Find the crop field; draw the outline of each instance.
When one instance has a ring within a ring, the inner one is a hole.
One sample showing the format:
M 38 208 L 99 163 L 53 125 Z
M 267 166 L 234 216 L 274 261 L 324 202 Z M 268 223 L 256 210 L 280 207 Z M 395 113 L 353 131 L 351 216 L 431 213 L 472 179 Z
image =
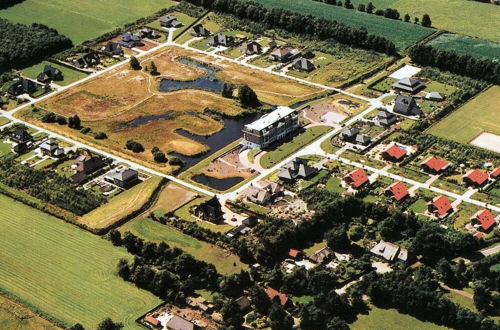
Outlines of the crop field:
M 429 44 L 438 48 L 446 50 L 451 50 L 464 55 L 469 55 L 480 58 L 482 57 L 499 61 L 500 45 L 499 43 L 490 42 L 475 38 L 454 34 L 445 33 L 439 36 L 431 41 Z
M 500 86 L 493 86 L 470 101 L 431 127 L 428 132 L 435 135 L 447 138 L 464 143 L 468 143 L 480 134 L 485 132 L 500 135 L 500 122 L 497 120 L 498 116 L 498 101 L 500 98 Z
M 112 199 L 107 203 L 88 213 L 78 219 L 79 223 L 84 224 L 92 228 L 105 228 L 113 224 L 117 221 L 131 213 L 141 208 L 149 199 L 162 180 L 160 177 L 151 177 L 151 178 L 121 193 Z
M 60 329 L 23 306 L 0 295 L 0 329 L 18 330 L 27 329 L 52 330 Z
M 62 71 L 63 75 L 63 81 L 54 81 L 55 84 L 63 86 L 70 84 L 87 76 L 87 74 L 68 68 L 64 66 L 44 61 L 44 62 L 38 64 L 31 67 L 27 68 L 21 70 L 22 74 L 27 77 L 32 79 L 36 79 L 39 73 L 41 73 L 45 65 L 49 65 Z
M 121 248 L 114 247 L 111 243 L 0 194 L 2 209 L 0 216 L 0 225 L 3 237 L 0 241 L 0 288 L 17 297 L 23 304 L 53 317 L 70 326 L 79 321 L 86 329 L 94 328 L 106 316 L 125 324 L 125 329 L 141 329 L 134 321 L 138 316 L 159 304 L 160 300 L 149 293 L 136 288 L 133 284 L 125 282 L 115 274 L 116 265 L 121 258 L 131 259 L 131 255 Z
M 223 98 L 220 94 L 205 90 L 188 88 L 169 92 L 162 92 L 157 88 L 161 79 L 192 81 L 204 76 L 207 72 L 199 67 L 179 62 L 180 58 L 188 58 L 201 63 L 206 63 L 217 69 L 215 78 L 237 85 L 247 84 L 254 89 L 262 101 L 273 104 L 286 105 L 319 95 L 323 90 L 280 77 L 248 68 L 178 47 L 169 47 L 144 59 L 142 64 L 147 65 L 153 60 L 157 66 L 160 75 L 154 77 L 145 72 L 131 70 L 128 65 L 124 65 L 45 100 L 37 104 L 40 108 L 66 116 L 77 115 L 81 118 L 83 126 L 90 128 L 94 132 L 105 132 L 109 138 L 102 140 L 96 140 L 90 135 L 85 135 L 64 126 L 41 123 L 39 120 L 45 111 L 35 112 L 29 109 L 21 113 L 23 117 L 45 127 L 74 138 L 79 138 L 112 152 L 120 151 L 132 159 L 153 164 L 152 154 L 148 151 L 156 146 L 165 152 L 173 151 L 186 155 L 199 154 L 208 150 L 207 146 L 177 133 L 178 128 L 203 137 L 216 133 L 224 128 L 223 123 L 212 115 L 204 113 L 207 108 L 224 115 L 233 116 L 241 114 L 243 110 L 236 99 Z M 133 139 L 141 143 L 147 151 L 137 154 L 127 150 L 123 147 L 128 139 Z M 165 165 L 155 167 L 168 173 L 171 169 Z
M 164 8 L 172 6 L 176 3 L 171 0 L 129 0 L 125 2 L 118 0 L 114 0 L 102 1 L 98 0 L 78 1 L 56 0 L 26 0 L 7 9 L 0 10 L 0 17 L 5 18 L 14 22 L 26 24 L 37 23 L 41 23 L 57 30 L 71 39 L 74 44 L 79 44 L 84 41 L 101 35 L 123 25 L 134 21 L 140 18 L 148 16 Z
M 369 33 L 382 36 L 392 41 L 398 49 L 404 49 L 429 35 L 435 31 L 434 29 L 422 27 L 422 26 L 384 18 L 379 16 L 367 14 L 361 12 L 310 0 L 296 0 L 292 1 L 286 0 L 256 0 L 266 7 L 273 8 L 282 8 L 304 14 L 309 14 L 321 18 L 335 20 L 350 26 L 362 28 L 366 28 Z
M 237 256 L 218 247 L 198 240 L 173 228 L 147 218 L 138 218 L 129 222 L 120 228 L 121 233 L 128 231 L 146 240 L 156 242 L 166 242 L 169 246 L 179 248 L 192 255 L 197 259 L 214 264 L 219 272 L 226 275 L 236 273 L 247 267 L 241 262 Z

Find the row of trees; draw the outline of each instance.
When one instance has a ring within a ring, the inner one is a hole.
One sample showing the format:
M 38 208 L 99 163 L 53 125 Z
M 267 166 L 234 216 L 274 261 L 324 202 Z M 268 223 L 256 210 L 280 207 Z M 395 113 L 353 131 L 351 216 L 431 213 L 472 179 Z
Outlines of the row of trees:
M 418 44 L 409 49 L 409 55 L 414 62 L 423 66 L 432 66 L 444 70 L 482 80 L 496 84 L 500 84 L 500 63 L 487 59 L 479 59 L 469 55 L 461 55 L 453 51 L 449 51 L 432 47 L 428 45 Z
M 365 29 L 361 29 L 348 26 L 333 20 L 323 19 L 286 10 L 279 8 L 268 9 L 261 5 L 252 1 L 232 0 L 188 0 L 188 2 L 201 6 L 207 9 L 234 15 L 239 18 L 261 23 L 269 29 L 274 29 L 279 28 L 291 33 L 311 36 L 323 40 L 333 39 L 338 42 L 360 48 L 370 49 L 392 55 L 396 54 L 396 49 L 394 44 L 386 38 L 368 33 Z
M 28 65 L 34 63 L 40 62 L 46 57 L 73 46 L 71 40 L 64 36 L 59 35 L 57 31 L 40 24 L 34 23 L 29 26 L 10 22 L 4 19 L 0 19 L 0 31 L 2 31 L 2 42 L 0 45 L 0 72 L 4 72 L 13 68 Z

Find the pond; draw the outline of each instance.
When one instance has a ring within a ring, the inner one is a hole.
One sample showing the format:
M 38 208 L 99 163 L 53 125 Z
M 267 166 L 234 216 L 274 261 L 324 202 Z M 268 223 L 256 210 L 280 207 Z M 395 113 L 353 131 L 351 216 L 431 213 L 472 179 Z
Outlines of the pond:
M 221 179 L 205 175 L 206 174 L 198 174 L 190 178 L 194 181 L 220 191 L 224 191 L 229 189 L 239 183 L 245 179 L 242 177 L 235 177 L 225 178 Z
M 151 121 L 161 120 L 163 119 L 167 120 L 172 119 L 174 118 L 175 114 L 173 111 L 168 111 L 168 112 L 158 115 L 141 116 L 136 118 L 133 120 L 119 125 L 118 129 L 121 130 L 121 129 L 125 129 L 134 128 L 147 123 Z
M 195 61 L 185 58 L 181 58 L 178 62 L 194 67 L 199 68 L 207 72 L 204 76 L 201 77 L 194 80 L 186 81 L 182 81 L 170 79 L 162 79 L 159 86 L 159 90 L 163 92 L 169 92 L 186 89 L 199 89 L 203 90 L 217 93 L 221 93 L 222 89 L 223 81 L 218 80 L 216 77 L 217 69 L 209 65 Z

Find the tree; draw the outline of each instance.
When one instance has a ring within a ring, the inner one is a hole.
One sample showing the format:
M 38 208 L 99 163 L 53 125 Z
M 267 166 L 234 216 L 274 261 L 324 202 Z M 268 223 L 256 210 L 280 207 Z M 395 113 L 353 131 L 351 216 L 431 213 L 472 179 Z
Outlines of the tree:
M 141 68 L 141 66 L 139 62 L 135 56 L 131 56 L 130 59 L 130 68 L 134 70 L 140 70 Z
M 289 330 L 293 329 L 294 322 L 292 317 L 284 311 L 281 305 L 275 303 L 270 307 L 269 317 L 271 321 L 271 329 L 276 330 Z
M 228 83 L 223 83 L 222 88 L 221 95 L 226 98 L 232 98 L 233 96 L 233 91 L 234 89 L 232 85 Z
M 169 160 L 166 157 L 165 153 L 161 151 L 158 147 L 156 147 L 156 146 L 152 148 L 151 152 L 155 161 L 156 162 L 161 163 L 165 163 Z
M 332 330 L 349 330 L 349 327 L 345 320 L 342 319 L 338 317 L 334 317 L 328 322 L 327 327 L 327 329 Z
M 350 242 L 345 227 L 341 226 L 339 227 L 334 229 L 330 231 L 325 234 L 325 238 L 329 247 L 335 250 L 342 250 L 347 248 L 350 246 Z
M 144 151 L 144 147 L 139 143 L 133 140 L 129 140 L 127 141 L 126 142 L 126 147 L 127 149 L 132 151 L 136 153 L 142 152 Z
M 352 9 L 355 7 L 352 4 L 351 0 L 346 0 L 344 4 L 344 7 L 347 9 Z
M 123 324 L 121 323 L 116 323 L 110 318 L 106 318 L 98 325 L 97 330 L 120 330 L 123 328 Z
M 222 306 L 221 313 L 223 317 L 224 324 L 229 326 L 233 326 L 237 328 L 241 327 L 241 325 L 244 321 L 242 311 L 241 312 L 239 305 L 233 300 L 231 300 L 226 303 Z
M 150 65 L 149 63 L 149 68 L 148 72 L 149 71 L 151 75 L 158 75 L 159 73 L 157 69 L 157 67 L 154 62 L 155 61 L 151 61 Z
M 375 9 L 375 7 L 372 2 L 369 2 L 366 8 L 366 12 L 370 14 L 372 14 L 374 9 Z
M 414 24 L 418 24 L 419 22 L 419 18 L 418 17 L 414 17 Z
M 429 15 L 428 14 L 424 14 L 422 18 L 421 25 L 425 27 L 431 27 L 432 23 Z
M 94 137 L 96 139 L 107 139 L 107 134 L 103 132 L 98 132 L 100 133 L 96 133 Z
M 409 14 L 405 14 L 404 19 L 405 22 L 410 22 L 410 18 Z
M 78 115 L 73 115 L 75 116 L 70 116 L 68 119 L 68 127 L 76 129 L 80 129 L 81 127 L 81 121 Z
M 253 285 L 249 290 L 249 296 L 252 303 L 255 307 L 255 309 L 259 314 L 266 315 L 269 313 L 269 309 L 271 305 L 271 301 L 268 296 L 262 288 L 256 285 Z
M 66 329 L 69 330 L 85 330 L 85 328 L 79 323 L 77 323 L 72 326 Z
M 366 8 L 364 4 L 359 4 L 358 7 L 358 11 L 363 12 L 367 11 L 366 10 Z
M 239 88 L 239 90 L 238 97 L 241 104 L 245 107 L 255 108 L 261 105 L 256 94 L 249 86 L 245 85 L 244 85 Z
M 120 231 L 119 231 L 115 229 L 111 229 L 108 234 L 107 236 L 110 241 L 111 241 L 113 245 L 118 246 L 122 245 L 122 239 Z
M 492 300 L 491 291 L 487 289 L 485 285 L 479 282 L 474 284 L 474 294 L 473 296 L 474 304 L 479 311 L 487 311 L 489 307 Z

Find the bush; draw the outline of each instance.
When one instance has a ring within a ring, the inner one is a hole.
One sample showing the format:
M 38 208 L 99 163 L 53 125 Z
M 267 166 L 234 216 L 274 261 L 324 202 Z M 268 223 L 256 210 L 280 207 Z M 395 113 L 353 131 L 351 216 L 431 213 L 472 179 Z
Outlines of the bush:
M 126 143 L 126 147 L 127 149 L 132 151 L 136 153 L 142 152 L 144 151 L 144 147 L 139 143 L 133 140 L 128 140 Z
M 99 140 L 100 139 L 107 139 L 107 134 L 103 132 L 98 132 L 100 133 L 95 134 L 94 138 Z

